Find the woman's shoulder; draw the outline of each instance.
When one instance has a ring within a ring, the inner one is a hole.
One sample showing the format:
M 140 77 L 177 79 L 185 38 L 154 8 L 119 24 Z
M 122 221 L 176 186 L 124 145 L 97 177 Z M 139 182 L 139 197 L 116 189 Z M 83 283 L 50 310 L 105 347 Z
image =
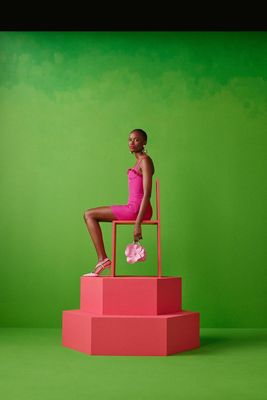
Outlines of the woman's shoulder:
M 144 156 L 153 164 L 153 162 L 152 158 L 148 155 Z
M 142 159 L 147 159 L 150 160 L 153 164 L 153 162 L 152 158 L 148 155 L 147 154 L 143 156 Z
M 153 171 L 153 175 L 155 170 L 152 158 L 148 155 L 146 154 L 147 155 L 143 156 L 140 164 L 142 164 L 143 159 L 148 160 L 144 162 L 149 162 L 147 163 L 151 164 Z M 141 169 L 142 171 L 142 168 L 140 165 Z

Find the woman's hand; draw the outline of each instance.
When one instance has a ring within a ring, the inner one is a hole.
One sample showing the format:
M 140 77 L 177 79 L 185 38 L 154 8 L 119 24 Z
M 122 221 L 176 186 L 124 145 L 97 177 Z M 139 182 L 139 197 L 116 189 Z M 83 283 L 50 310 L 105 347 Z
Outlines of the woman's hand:
M 141 223 L 135 223 L 134 228 L 134 241 L 136 242 L 140 240 L 141 239 L 142 239 Z

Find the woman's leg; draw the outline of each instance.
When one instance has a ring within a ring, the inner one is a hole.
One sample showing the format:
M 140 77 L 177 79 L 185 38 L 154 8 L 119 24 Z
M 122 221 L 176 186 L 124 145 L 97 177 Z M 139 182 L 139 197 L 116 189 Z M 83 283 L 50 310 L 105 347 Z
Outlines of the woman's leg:
M 103 206 L 89 209 L 85 211 L 84 215 L 84 219 L 86 223 L 89 232 L 97 253 L 98 257 L 98 261 L 101 261 L 107 257 L 104 245 L 102 232 L 100 226 L 99 221 L 107 221 L 111 222 L 116 218 L 112 212 L 110 206 Z

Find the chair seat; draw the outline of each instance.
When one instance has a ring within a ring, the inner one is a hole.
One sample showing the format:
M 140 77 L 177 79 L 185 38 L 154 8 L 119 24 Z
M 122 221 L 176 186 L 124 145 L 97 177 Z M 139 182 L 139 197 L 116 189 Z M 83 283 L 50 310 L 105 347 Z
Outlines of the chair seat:
M 117 224 L 133 224 L 137 221 L 133 220 L 114 220 L 113 222 Z M 159 223 L 159 220 L 144 220 L 143 219 L 142 224 L 155 224 Z

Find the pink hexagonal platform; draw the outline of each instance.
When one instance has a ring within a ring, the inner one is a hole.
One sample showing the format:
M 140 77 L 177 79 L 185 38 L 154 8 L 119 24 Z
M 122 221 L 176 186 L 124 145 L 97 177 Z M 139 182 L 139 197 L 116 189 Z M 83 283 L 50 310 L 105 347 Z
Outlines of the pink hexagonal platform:
M 80 310 L 63 310 L 62 321 L 62 342 L 63 346 L 91 355 L 140 355 L 151 356 L 156 355 L 164 356 L 200 347 L 200 313 L 182 309 L 181 277 L 128 276 L 110 277 L 111 276 L 87 277 L 81 277 L 80 283 Z

